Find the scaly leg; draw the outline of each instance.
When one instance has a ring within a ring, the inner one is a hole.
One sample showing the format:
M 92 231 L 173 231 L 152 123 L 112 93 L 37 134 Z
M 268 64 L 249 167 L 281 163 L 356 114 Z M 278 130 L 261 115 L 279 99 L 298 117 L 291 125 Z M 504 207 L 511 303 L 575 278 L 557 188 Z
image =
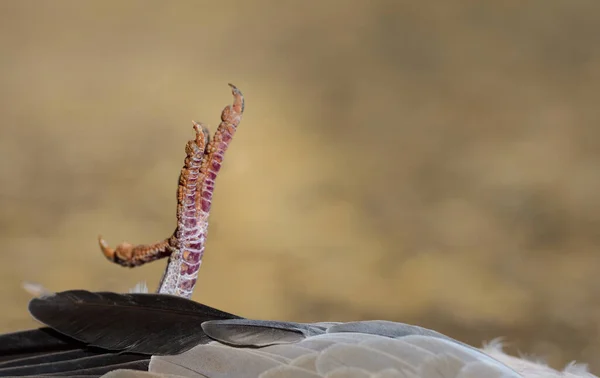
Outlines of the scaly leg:
M 209 140 L 208 129 L 201 124 L 193 122 L 197 137 L 186 144 L 186 156 L 179 180 L 177 195 L 177 228 L 170 238 L 151 245 L 135 245 L 125 242 L 113 249 L 99 236 L 99 243 L 102 251 L 107 259 L 123 266 L 132 267 L 169 256 L 169 262 L 158 289 L 158 293 L 171 294 L 188 298 L 192 295 L 203 256 L 208 226 L 208 220 L 214 188 L 214 183 L 220 169 L 226 151 L 240 122 L 244 107 L 244 99 L 242 93 L 234 86 L 230 84 L 234 98 L 234 103 L 223 110 L 220 123 L 213 139 Z

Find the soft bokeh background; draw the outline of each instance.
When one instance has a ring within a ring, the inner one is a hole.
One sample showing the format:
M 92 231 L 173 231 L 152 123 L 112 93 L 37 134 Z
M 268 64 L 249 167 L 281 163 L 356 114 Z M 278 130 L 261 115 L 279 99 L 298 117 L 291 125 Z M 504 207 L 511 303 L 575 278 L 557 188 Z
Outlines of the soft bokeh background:
M 194 299 L 244 316 L 308 321 L 383 318 L 429 326 L 475 345 L 505 335 L 510 351 L 546 357 L 554 367 L 573 359 L 589 362 L 594 373 L 600 373 L 600 105 L 600 4 L 597 0 L 464 2 L 340 1 L 0 1 L 0 301 L 0 332 L 35 326 L 25 309 L 30 296 L 20 287 L 23 280 L 37 281 L 52 290 L 74 289 L 126 291 L 143 279 L 154 289 L 164 266 L 164 261 L 131 270 L 107 263 L 97 248 L 96 237 L 100 232 L 114 245 L 123 240 L 151 243 L 173 232 L 176 181 L 183 159 L 185 142 L 192 137 L 191 118 L 217 125 L 221 109 L 232 101 L 227 82 L 238 84 L 247 98 L 247 111 L 216 186 L 207 253 Z

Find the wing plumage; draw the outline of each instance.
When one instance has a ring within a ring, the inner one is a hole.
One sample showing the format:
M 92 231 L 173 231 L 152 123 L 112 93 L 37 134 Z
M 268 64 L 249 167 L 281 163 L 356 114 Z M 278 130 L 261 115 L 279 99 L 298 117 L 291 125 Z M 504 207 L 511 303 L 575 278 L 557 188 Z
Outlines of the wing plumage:
M 347 327 L 335 325 L 321 328 L 321 334 L 297 333 L 297 329 L 312 325 L 289 323 L 264 322 L 264 327 L 260 327 L 260 321 L 248 321 L 249 331 L 244 330 L 243 321 L 225 321 L 212 322 L 215 328 L 223 327 L 223 332 L 212 330 L 220 336 L 221 340 L 229 340 L 227 333 L 238 332 L 245 335 L 252 334 L 252 338 L 244 337 L 244 346 L 224 345 L 217 341 L 202 345 L 176 356 L 153 356 L 148 370 L 155 373 L 217 378 L 258 377 L 280 378 L 300 376 L 313 377 L 360 377 L 454 378 L 481 377 L 501 377 L 505 378 L 520 377 L 516 372 L 482 352 L 476 349 L 437 333 L 424 332 L 422 328 L 394 322 L 356 322 Z M 263 344 L 273 329 L 278 335 L 283 324 L 288 324 L 296 337 L 288 343 L 280 343 L 258 348 L 247 342 L 255 340 Z M 379 335 L 373 332 L 363 333 L 350 330 L 372 330 L 386 328 L 386 335 Z M 236 323 L 235 329 L 228 326 L 229 322 Z
M 123 378 L 165 378 L 188 377 L 228 378 L 247 377 L 272 378 L 360 377 L 371 378 L 450 378 L 581 377 L 598 378 L 584 370 L 568 369 L 561 373 L 546 367 L 536 374 L 532 366 L 513 364 L 497 347 L 482 351 L 434 331 L 411 325 L 386 321 L 366 321 L 346 323 L 316 323 L 312 324 L 245 319 L 186 299 L 165 295 L 132 293 L 128 294 L 98 293 L 77 290 L 59 293 L 32 300 L 29 308 L 34 317 L 48 327 L 0 336 L 0 376 L 55 376 Z
M 177 354 L 210 340 L 202 329 L 202 323 L 209 320 L 232 319 L 239 317 L 180 297 L 168 295 L 131 293 L 126 295 L 106 292 L 93 293 L 81 290 L 72 290 L 34 299 L 30 302 L 29 309 L 34 318 L 57 331 L 84 343 L 109 350 L 115 350 L 147 354 Z

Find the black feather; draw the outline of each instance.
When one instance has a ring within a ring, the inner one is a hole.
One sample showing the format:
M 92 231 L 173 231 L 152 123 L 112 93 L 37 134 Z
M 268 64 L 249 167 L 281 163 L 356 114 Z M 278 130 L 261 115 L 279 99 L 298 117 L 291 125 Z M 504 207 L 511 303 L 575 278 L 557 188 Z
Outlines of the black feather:
M 0 335 L 0 377 L 31 376 L 37 377 L 50 375 L 75 376 L 85 373 L 89 376 L 99 376 L 106 372 L 121 366 L 127 366 L 128 368 L 146 370 L 149 362 L 149 356 L 140 354 L 134 354 L 108 351 L 103 349 L 90 347 L 82 343 L 48 328 L 16 332 L 10 334 Z
M 14 367 L 32 365 L 38 365 L 50 363 L 54 363 L 78 359 L 95 355 L 98 353 L 91 350 L 81 349 L 75 349 L 66 351 L 52 352 L 48 351 L 43 353 L 39 353 L 26 357 L 12 359 L 0 363 L 0 376 L 3 370 Z
M 0 335 L 0 363 L 6 360 L 11 360 L 36 354 L 40 352 L 60 351 L 76 349 L 84 345 L 82 343 L 78 343 L 71 339 L 49 328 L 43 328 L 17 332 Z
M 46 297 L 33 299 L 29 305 L 29 310 L 34 318 L 61 333 L 84 343 L 109 350 L 125 351 L 153 355 L 168 355 L 181 353 L 197 345 L 206 343 L 211 340 L 202 329 L 202 322 L 212 320 L 236 319 L 240 317 L 179 297 L 160 294 L 118 294 L 106 292 L 94 293 L 81 290 L 74 290 L 59 293 Z
M 143 370 L 147 370 L 150 358 L 147 356 L 132 354 L 103 353 L 99 354 L 77 358 L 41 363 L 36 362 L 8 368 L 0 369 L 0 376 L 29 376 L 52 375 L 58 376 L 87 375 L 91 374 L 96 375 L 100 375 L 125 365 L 132 365 L 136 366 L 141 365 Z

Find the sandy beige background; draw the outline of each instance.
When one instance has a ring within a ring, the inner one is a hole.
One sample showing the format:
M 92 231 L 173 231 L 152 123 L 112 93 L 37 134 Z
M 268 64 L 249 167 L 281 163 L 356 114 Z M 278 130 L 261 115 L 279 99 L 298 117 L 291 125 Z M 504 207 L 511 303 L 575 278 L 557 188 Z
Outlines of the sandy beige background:
M 380 318 L 417 323 L 475 344 L 504 335 L 512 351 L 544 356 L 556 367 L 572 359 L 588 361 L 596 374 L 600 373 L 600 110 L 600 2 L 593 0 L 476 2 L 326 1 L 0 1 L 0 301 L 0 332 L 35 326 L 25 309 L 29 296 L 20 287 L 24 280 L 38 281 L 53 290 L 79 289 L 125 291 L 143 279 L 154 289 L 165 262 L 130 270 L 106 262 L 95 245 L 98 232 L 114 245 L 120 241 L 151 242 L 170 235 L 174 227 L 175 191 L 185 143 L 192 135 L 191 118 L 216 125 L 222 107 L 232 101 L 227 82 L 238 84 L 247 98 L 247 111 L 217 183 L 207 252 L 194 299 L 244 316 L 308 321 Z

